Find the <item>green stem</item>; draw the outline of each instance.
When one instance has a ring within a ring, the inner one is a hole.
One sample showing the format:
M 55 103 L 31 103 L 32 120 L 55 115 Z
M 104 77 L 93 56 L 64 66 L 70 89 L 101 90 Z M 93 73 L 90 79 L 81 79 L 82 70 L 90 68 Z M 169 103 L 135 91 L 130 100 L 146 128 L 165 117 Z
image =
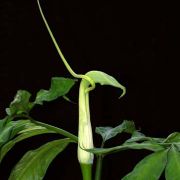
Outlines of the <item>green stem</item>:
M 101 180 L 102 170 L 102 164 L 104 156 L 105 155 L 100 155 L 102 154 L 98 155 L 97 156 L 96 167 L 95 176 L 95 180 Z M 103 148 L 105 143 L 103 139 L 101 146 L 101 148 Z
M 101 180 L 102 168 L 103 156 L 102 155 L 98 155 L 97 158 L 96 169 L 95 176 L 95 180 Z
M 84 164 L 80 163 L 82 175 L 83 176 L 83 180 L 92 180 L 92 164 Z

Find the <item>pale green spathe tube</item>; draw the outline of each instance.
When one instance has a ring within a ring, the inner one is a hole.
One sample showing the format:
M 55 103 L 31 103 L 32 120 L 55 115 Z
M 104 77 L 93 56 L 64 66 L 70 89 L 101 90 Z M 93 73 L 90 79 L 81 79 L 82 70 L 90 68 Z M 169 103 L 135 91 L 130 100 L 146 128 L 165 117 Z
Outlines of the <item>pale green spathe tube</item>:
M 94 155 L 82 149 L 90 149 L 94 147 L 93 144 L 93 138 L 91 124 L 90 118 L 89 99 L 89 92 L 86 91 L 89 85 L 89 83 L 85 80 L 83 79 L 81 82 L 79 92 L 79 126 L 78 139 L 79 137 L 78 146 L 78 159 L 81 164 L 93 164 Z
M 81 164 L 93 164 L 93 154 L 86 151 L 83 149 L 90 149 L 94 148 L 93 144 L 93 140 L 91 124 L 90 118 L 89 99 L 89 91 L 87 91 L 88 88 L 90 84 L 87 80 L 83 79 L 82 80 L 80 85 L 79 96 L 79 132 L 78 136 L 79 140 L 78 147 L 78 159 Z M 99 83 L 102 85 L 110 85 L 123 90 L 123 91 L 120 97 L 124 96 L 124 95 L 126 92 L 126 88 L 119 83 L 115 78 L 103 72 L 99 71 L 91 71 L 85 74 L 85 76 L 87 76 L 95 83 Z

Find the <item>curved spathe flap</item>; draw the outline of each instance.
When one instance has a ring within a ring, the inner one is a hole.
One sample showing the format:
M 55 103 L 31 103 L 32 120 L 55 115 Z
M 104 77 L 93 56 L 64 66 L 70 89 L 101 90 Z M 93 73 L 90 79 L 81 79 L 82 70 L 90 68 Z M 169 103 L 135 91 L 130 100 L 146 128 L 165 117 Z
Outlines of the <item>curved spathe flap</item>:
M 89 77 L 96 83 L 98 83 L 102 85 L 109 85 L 114 87 L 119 88 L 123 91 L 120 97 L 124 96 L 126 92 L 126 88 L 122 85 L 113 77 L 101 71 L 97 71 L 96 70 L 92 71 L 87 72 L 89 73 L 84 74 Z

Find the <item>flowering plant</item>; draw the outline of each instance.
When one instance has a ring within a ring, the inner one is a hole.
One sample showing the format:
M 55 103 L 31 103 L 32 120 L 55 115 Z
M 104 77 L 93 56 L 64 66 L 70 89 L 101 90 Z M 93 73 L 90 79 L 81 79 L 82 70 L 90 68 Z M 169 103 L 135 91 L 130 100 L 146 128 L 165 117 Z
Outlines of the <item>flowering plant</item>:
M 115 127 L 96 127 L 96 133 L 102 136 L 102 143 L 100 149 L 93 146 L 93 134 L 91 126 L 89 100 L 89 93 L 95 89 L 96 82 L 102 85 L 109 85 L 121 89 L 122 91 L 120 98 L 124 96 L 126 92 L 126 88 L 122 85 L 113 77 L 101 71 L 90 71 L 83 75 L 75 73 L 64 57 L 62 52 L 58 45 L 42 11 L 39 0 L 37 1 L 41 16 L 58 53 L 65 66 L 74 79 L 59 77 L 52 77 L 50 89 L 48 90 L 41 89 L 36 95 L 34 101 L 30 101 L 31 94 L 27 91 L 23 90 L 18 91 L 10 105 L 6 110 L 7 116 L 0 120 L 0 163 L 11 148 L 19 142 L 23 140 L 37 135 L 53 133 L 62 135 L 67 138 L 53 140 L 45 144 L 34 150 L 28 151 L 15 166 L 12 170 L 8 180 L 42 180 L 44 177 L 48 167 L 55 157 L 63 151 L 66 147 L 72 143 L 77 143 L 77 154 L 81 169 L 83 180 L 92 180 L 92 168 L 94 161 L 94 154 L 96 158 L 96 163 L 95 180 L 101 180 L 102 164 L 103 160 L 107 155 L 130 149 L 144 149 L 152 151 L 154 152 L 147 156 L 137 164 L 133 170 L 122 178 L 122 180 L 144 180 L 148 178 L 150 180 L 155 180 L 159 179 L 164 171 L 167 180 L 180 180 L 180 132 L 175 132 L 164 138 L 159 138 L 149 137 L 140 132 L 136 129 L 133 121 L 125 120 L 119 125 Z M 78 136 L 71 133 L 60 128 L 38 121 L 31 117 L 30 112 L 37 105 L 43 105 L 44 102 L 49 102 L 61 97 L 65 98 L 66 100 L 70 101 L 66 96 L 77 81 L 77 79 L 81 79 L 79 90 L 79 127 Z M 128 133 L 131 137 L 119 145 L 109 148 L 105 148 L 105 142 L 122 133 Z

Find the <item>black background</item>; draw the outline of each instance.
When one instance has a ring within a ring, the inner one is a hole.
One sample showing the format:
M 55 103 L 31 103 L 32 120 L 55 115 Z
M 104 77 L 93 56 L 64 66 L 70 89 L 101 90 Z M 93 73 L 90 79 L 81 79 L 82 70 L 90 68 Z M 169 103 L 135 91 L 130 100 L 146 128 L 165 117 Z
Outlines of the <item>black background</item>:
M 136 2 L 121 2 L 102 0 L 94 1 L 90 1 L 50 0 L 52 1 L 42 1 L 42 7 L 54 34 L 66 58 L 76 72 L 80 73 L 84 73 L 91 70 L 100 70 L 112 75 L 124 85 L 127 87 L 127 95 L 119 101 L 117 97 L 121 94 L 119 90 L 108 87 L 103 87 L 97 86 L 96 90 L 92 92 L 90 97 L 91 107 L 91 116 L 94 131 L 95 126 L 116 126 L 125 119 L 134 120 L 136 127 L 149 136 L 154 136 L 163 137 L 175 131 L 179 131 L 179 67 L 178 63 L 179 57 L 178 53 L 179 49 L 178 30 L 178 13 L 174 5 L 172 10 L 169 4 L 144 4 Z M 53 45 L 41 18 L 35 0 L 1 0 L 0 5 L 0 104 L 0 117 L 2 118 L 6 115 L 4 110 L 9 104 L 18 89 L 25 89 L 30 91 L 34 97 L 36 92 L 41 88 L 48 89 L 51 77 L 58 76 L 71 77 L 61 61 Z M 45 103 L 44 107 L 39 106 L 32 112 L 32 116 L 37 119 L 48 123 L 56 125 L 77 134 L 78 110 L 78 106 L 61 99 L 51 103 Z M 119 179 L 133 168 L 135 164 L 149 152 L 147 151 L 130 151 L 112 155 L 106 158 L 104 162 L 104 166 L 103 179 L 110 179 L 114 180 Z M 76 159 L 76 146 L 71 145 L 66 151 L 56 158 L 50 166 L 45 179 L 81 179 L 78 163 Z M 4 160 L 0 168 L 0 179 L 7 179 L 10 170 L 22 155 L 29 149 L 35 148 L 47 141 L 56 137 L 52 136 L 44 135 L 27 140 L 18 144 L 8 155 Z M 78 83 L 70 92 L 69 97 L 76 102 L 78 101 Z M 124 134 L 123 137 L 115 138 L 113 142 L 106 145 L 108 146 L 120 144 L 124 138 Z M 100 138 L 95 135 L 95 145 L 99 146 L 100 142 Z

